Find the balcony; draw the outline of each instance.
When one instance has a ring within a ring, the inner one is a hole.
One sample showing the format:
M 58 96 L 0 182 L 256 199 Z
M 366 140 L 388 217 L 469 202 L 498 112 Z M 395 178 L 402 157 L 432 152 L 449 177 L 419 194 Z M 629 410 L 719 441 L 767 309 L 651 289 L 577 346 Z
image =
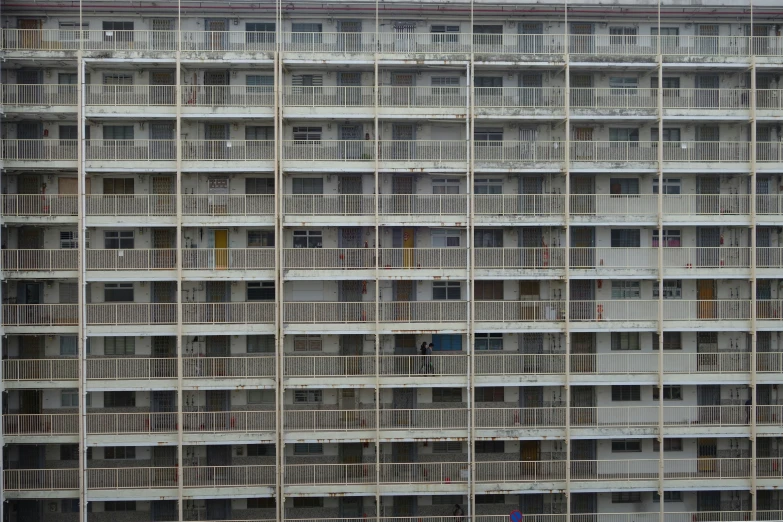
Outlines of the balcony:
M 122 216 L 126 218 L 122 221 L 129 225 L 146 226 L 164 223 L 174 225 L 174 217 L 176 213 L 176 195 L 156 194 L 111 195 L 107 194 L 86 194 L 85 199 L 85 207 L 87 223 L 91 226 L 102 226 L 115 225 L 117 217 Z M 161 219 L 166 217 L 170 219 Z
M 90 117 L 176 117 L 175 103 L 176 85 L 119 85 L 85 84 L 85 114 Z
M 85 250 L 85 263 L 88 280 L 126 280 L 171 279 L 176 277 L 177 255 L 176 249 L 89 249 Z
M 66 468 L 64 469 L 7 469 L 3 470 L 3 475 L 4 490 L 10 492 L 41 491 L 73 490 L 71 496 L 78 496 L 79 480 L 79 470 L 76 468 Z M 17 496 L 13 493 L 11 493 L 12 498 Z
M 251 357 L 234 356 L 230 357 L 183 357 L 183 377 L 187 379 L 197 379 L 195 385 L 203 384 L 205 379 L 243 379 L 274 378 L 276 373 L 275 358 L 270 356 L 261 356 Z
M 3 304 L 3 325 L 9 327 L 7 333 L 39 333 L 76 332 L 74 327 L 78 325 L 78 304 Z
M 49 444 L 74 442 L 79 433 L 79 415 L 75 414 L 3 414 L 3 436 L 16 443 L 27 443 L 32 442 Z
M 474 149 L 475 167 L 477 171 L 488 172 L 511 172 L 517 169 L 542 169 L 557 171 L 560 165 L 565 159 L 564 143 L 555 141 L 550 142 L 540 141 L 521 141 L 506 140 L 502 141 L 496 141 L 476 142 Z
M 475 87 L 474 92 L 475 115 L 480 118 L 488 118 L 499 117 L 505 119 L 512 117 L 521 117 L 539 119 L 559 118 L 563 117 L 565 108 L 564 87 L 504 87 L 500 88 L 486 87 Z
M 86 357 L 87 380 L 119 381 L 132 380 L 173 379 L 177 377 L 177 358 L 112 358 Z M 102 385 L 93 382 L 94 386 L 112 386 L 111 381 Z
M 0 198 L 0 202 L 4 219 L 8 222 L 20 223 L 43 222 L 47 224 L 66 223 L 75 223 L 78 212 L 78 195 L 40 194 L 3 194 Z
M 241 279 L 247 275 L 246 270 L 263 270 L 267 273 L 254 272 L 254 277 L 265 277 L 270 279 L 274 277 L 273 270 L 276 265 L 275 248 L 234 248 L 224 249 L 204 248 L 182 249 L 184 277 L 189 279 L 206 278 L 214 278 Z
M 2 156 L 5 168 L 19 168 L 52 169 L 59 170 L 76 168 L 76 161 L 78 157 L 78 140 L 64 139 L 60 140 L 48 139 L 2 139 Z
M 177 305 L 173 303 L 111 303 L 93 304 L 87 303 L 86 308 L 86 321 L 89 326 L 96 326 L 111 327 L 119 325 L 169 325 L 176 324 Z
M 52 277 L 69 278 L 77 277 L 76 271 L 78 267 L 78 250 L 74 249 L 2 249 L 2 268 L 7 278 L 26 277 L 44 277 L 48 275 Z
M 235 330 L 245 331 L 249 334 L 254 333 L 268 333 L 269 327 L 275 320 L 275 302 L 209 302 L 199 303 L 189 302 L 182 305 L 183 317 L 183 324 L 188 325 L 187 330 L 189 334 L 204 334 L 223 335 L 224 329 L 215 329 L 214 325 L 224 324 L 243 325 L 240 327 L 234 327 Z
M 182 209 L 184 225 L 191 226 L 225 225 L 231 223 L 247 223 L 248 219 L 266 222 L 271 226 L 274 222 L 272 217 L 275 212 L 275 199 L 273 195 L 244 194 L 182 194 Z
M 273 161 L 275 157 L 275 142 L 268 140 L 190 140 L 181 140 L 181 149 L 183 165 L 183 169 L 198 172 L 213 169 L 225 171 L 245 172 L 249 169 L 257 169 L 265 171 L 273 171 Z
M 44 111 L 49 114 L 58 113 L 75 113 L 78 102 L 76 85 L 44 84 L 16 84 L 4 83 L 2 87 L 2 99 L 3 109 L 7 114 L 14 113 L 22 114 L 39 111 Z
M 59 387 L 62 386 L 51 381 L 69 381 L 78 379 L 79 369 L 79 361 L 75 358 L 60 358 L 56 359 L 3 359 L 3 379 L 8 387 L 16 387 L 13 381 L 21 381 L 21 387 L 28 388 L 42 386 L 46 387 L 46 380 L 50 386 Z M 29 381 L 43 381 L 32 386 Z

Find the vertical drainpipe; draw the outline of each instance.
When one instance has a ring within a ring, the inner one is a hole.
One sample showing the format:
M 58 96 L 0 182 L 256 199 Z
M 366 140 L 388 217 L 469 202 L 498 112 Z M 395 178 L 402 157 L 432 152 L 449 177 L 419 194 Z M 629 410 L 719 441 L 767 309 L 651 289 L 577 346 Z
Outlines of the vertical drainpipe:
M 375 462 L 375 516 L 376 522 L 380 522 L 381 514 L 380 475 L 380 410 L 381 394 L 379 373 L 380 369 L 380 337 L 379 333 L 380 309 L 380 284 L 379 273 L 380 265 L 379 206 L 380 202 L 379 193 L 379 148 L 377 144 L 379 135 L 379 122 L 378 117 L 379 95 L 379 11 L 378 0 L 375 1 L 375 32 L 373 42 L 373 138 L 370 143 L 373 149 L 374 167 L 374 220 L 375 242 L 374 246 L 375 270 L 374 310 L 375 326 L 374 340 L 375 406 L 374 416 L 375 424 L 374 458 Z
M 475 254 L 474 233 L 473 192 L 475 173 L 475 165 L 473 153 L 475 120 L 474 87 L 475 53 L 471 36 L 469 62 L 466 68 L 466 100 L 467 166 L 466 201 L 468 232 L 466 242 L 468 247 L 467 258 L 467 270 L 468 284 L 466 290 L 468 302 L 468 321 L 466 355 L 467 359 L 468 387 L 467 392 L 468 420 L 468 489 L 467 516 L 468 521 L 475 516 L 475 476 L 476 472 L 475 449 L 475 358 L 474 350 L 475 340 L 475 283 L 474 272 Z M 471 34 L 474 23 L 474 1 L 471 0 Z
M 276 471 L 275 489 L 276 501 L 276 521 L 283 522 L 285 515 L 284 480 L 285 447 L 284 442 L 284 361 L 284 346 L 283 323 L 284 319 L 283 284 L 283 196 L 284 188 L 282 168 L 282 135 L 281 92 L 283 83 L 282 74 L 282 0 L 276 0 L 275 44 L 273 64 L 274 68 L 274 163 L 275 193 L 274 197 L 275 229 L 275 288 L 275 371 L 276 395 L 275 419 Z
M 571 512 L 571 500 L 570 496 L 571 484 L 571 431 L 570 410 L 571 406 L 570 365 L 571 342 L 570 329 L 570 189 L 570 134 L 571 130 L 570 121 L 570 42 L 568 20 L 568 4 L 565 0 L 564 9 L 564 80 L 565 84 L 564 103 L 564 147 L 563 154 L 564 192 L 565 196 L 564 207 L 564 228 L 565 236 L 564 240 L 565 250 L 564 276 L 565 286 L 564 314 L 565 360 L 564 366 L 565 406 L 565 486 L 566 516 L 570 520 Z
M 658 28 L 656 42 L 657 93 L 656 100 L 658 129 L 657 144 L 657 166 L 658 194 L 656 199 L 657 207 L 657 217 L 658 245 L 657 249 L 658 299 L 657 305 L 658 361 L 658 389 L 659 393 L 658 404 L 658 430 L 657 439 L 659 443 L 658 468 L 659 521 L 664 522 L 665 518 L 664 482 L 665 475 L 664 436 L 664 405 L 663 398 L 664 360 L 663 285 L 664 278 L 663 259 L 663 130 L 664 125 L 663 108 L 663 67 L 661 43 L 661 0 L 658 4 L 657 22 Z
M 177 363 L 177 464 L 179 468 L 177 484 L 178 490 L 178 499 L 177 503 L 179 520 L 183 521 L 184 501 L 183 497 L 185 464 L 183 453 L 184 414 L 183 409 L 184 400 L 183 393 L 183 373 L 184 369 L 183 358 L 183 305 L 182 301 L 183 289 L 183 275 L 182 271 L 183 259 L 182 220 L 182 146 L 181 142 L 182 128 L 181 114 L 182 92 L 181 55 L 182 29 L 181 0 L 178 0 L 177 11 L 177 23 L 175 75 L 176 118 L 175 129 L 176 181 L 176 246 L 177 290 L 176 294 L 177 302 L 176 306 L 177 324 L 176 345 Z
M 78 149 L 77 155 L 78 201 L 78 303 L 78 335 L 77 333 L 79 378 L 78 387 L 79 431 L 79 518 L 80 522 L 87 522 L 87 479 L 86 475 L 87 461 L 87 452 L 86 435 L 87 431 L 86 400 L 86 351 L 88 339 L 86 333 L 86 298 L 87 292 L 85 276 L 86 232 L 85 219 L 86 207 L 85 152 L 85 137 L 84 133 L 85 119 L 84 114 L 85 94 L 84 90 L 85 68 L 83 53 L 83 39 L 79 38 L 79 47 L 77 53 L 77 90 L 78 102 L 77 127 Z M 79 29 L 81 32 L 83 17 L 81 0 L 79 4 Z
M 757 366 L 757 273 L 757 119 L 756 115 L 757 107 L 757 78 L 756 59 L 753 34 L 753 0 L 750 0 L 750 35 L 749 39 L 750 69 L 750 171 L 751 197 L 750 207 L 751 219 L 749 230 L 751 236 L 750 283 L 750 314 L 751 346 L 750 385 L 749 392 L 751 396 L 750 427 L 751 462 L 750 470 L 751 476 L 750 492 L 751 498 L 751 520 L 757 519 L 757 417 L 757 378 L 756 374 Z

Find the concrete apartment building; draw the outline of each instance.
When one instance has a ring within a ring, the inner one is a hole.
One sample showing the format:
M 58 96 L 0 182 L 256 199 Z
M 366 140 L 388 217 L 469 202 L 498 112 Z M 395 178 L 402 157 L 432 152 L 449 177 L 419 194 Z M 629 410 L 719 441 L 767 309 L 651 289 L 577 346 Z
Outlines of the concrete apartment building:
M 515 508 L 531 522 L 691 522 L 783 519 L 783 145 L 783 7 L 778 0 L 544 1 L 324 0 L 98 1 L 5 0 L 2 15 L 2 522 L 251 521 L 504 522 Z M 420 355 L 419 346 L 433 341 L 433 355 Z

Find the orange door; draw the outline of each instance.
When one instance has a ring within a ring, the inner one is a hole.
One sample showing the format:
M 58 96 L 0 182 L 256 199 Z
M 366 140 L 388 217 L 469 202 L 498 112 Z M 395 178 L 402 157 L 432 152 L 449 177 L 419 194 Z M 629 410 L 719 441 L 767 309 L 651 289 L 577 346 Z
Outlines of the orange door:
M 228 230 L 224 229 L 214 231 L 215 245 L 215 268 L 223 270 L 227 269 L 228 265 Z
M 716 308 L 717 304 L 715 301 L 715 284 L 714 280 L 697 280 L 698 304 L 699 307 L 698 314 L 699 319 L 711 319 L 716 317 Z

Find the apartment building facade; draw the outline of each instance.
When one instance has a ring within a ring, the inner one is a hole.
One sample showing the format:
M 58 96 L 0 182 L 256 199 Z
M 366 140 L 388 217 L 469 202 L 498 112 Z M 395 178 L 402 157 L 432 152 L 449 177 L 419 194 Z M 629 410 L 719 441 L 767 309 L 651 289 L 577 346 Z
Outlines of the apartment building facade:
M 2 14 L 2 412 L 4 521 L 271 521 L 502 522 L 516 509 L 533 522 L 673 522 L 783 519 L 783 323 L 783 83 L 783 10 L 773 1 L 634 2 L 630 3 L 461 1 L 208 2 L 59 3 L 7 1 Z M 420 345 L 433 342 L 433 354 L 421 355 Z

